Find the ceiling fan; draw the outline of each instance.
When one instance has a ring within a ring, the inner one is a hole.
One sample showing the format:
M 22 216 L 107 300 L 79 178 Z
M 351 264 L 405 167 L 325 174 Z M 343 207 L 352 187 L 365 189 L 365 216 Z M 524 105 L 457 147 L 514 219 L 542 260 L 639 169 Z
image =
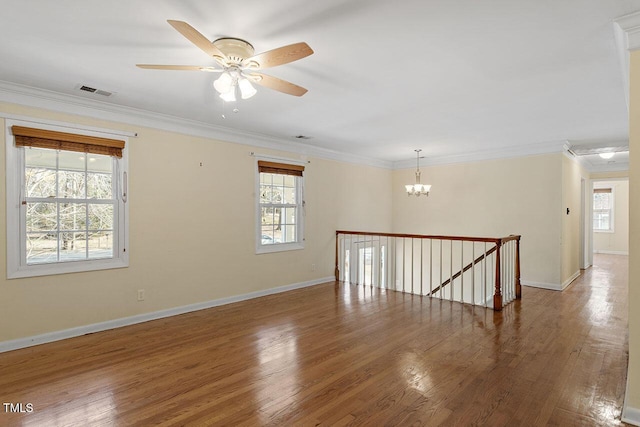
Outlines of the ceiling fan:
M 218 67 L 210 66 L 168 65 L 136 64 L 138 68 L 162 70 L 199 71 L 223 73 L 214 83 L 214 87 L 225 101 L 236 101 L 236 88 L 238 88 L 242 98 L 247 100 L 257 92 L 250 82 L 294 96 L 301 96 L 306 93 L 307 89 L 289 82 L 256 71 L 292 62 L 311 55 L 313 51 L 306 43 L 302 42 L 289 45 L 258 54 L 254 54 L 254 48 L 250 43 L 242 39 L 226 37 L 218 39 L 212 42 L 187 23 L 182 21 L 168 20 L 167 22 L 186 38 L 216 61 Z

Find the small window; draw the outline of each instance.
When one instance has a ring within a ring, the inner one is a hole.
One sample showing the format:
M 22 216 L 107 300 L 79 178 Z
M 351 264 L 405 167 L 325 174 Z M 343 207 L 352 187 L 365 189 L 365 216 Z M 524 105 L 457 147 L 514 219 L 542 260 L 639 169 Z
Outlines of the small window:
M 93 135 L 71 134 L 50 129 L 39 129 L 9 124 L 7 131 L 7 251 L 8 278 L 25 277 L 123 267 L 128 265 L 126 209 L 126 158 L 125 141 Z
M 294 164 L 278 163 L 258 160 L 258 175 L 257 202 L 258 212 L 257 237 L 256 252 L 260 253 L 299 249 L 303 248 L 303 178 L 304 166 Z
M 599 232 L 614 232 L 613 213 L 613 192 L 611 188 L 599 188 L 594 189 L 593 198 L 593 230 Z

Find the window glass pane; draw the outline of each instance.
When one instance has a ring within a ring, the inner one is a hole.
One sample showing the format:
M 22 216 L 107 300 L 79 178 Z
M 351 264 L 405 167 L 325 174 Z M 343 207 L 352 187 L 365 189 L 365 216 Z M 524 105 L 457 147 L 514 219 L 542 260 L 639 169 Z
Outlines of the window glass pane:
M 82 230 L 86 229 L 86 205 L 77 203 L 60 203 L 59 206 L 60 211 L 59 215 L 60 219 L 60 230 Z
M 89 233 L 88 248 L 88 258 L 92 259 L 105 258 L 109 258 L 113 257 L 113 233 L 110 231 L 99 231 L 97 232 Z
M 85 172 L 73 172 L 61 170 L 58 173 L 58 198 L 80 198 L 84 199 L 86 195 L 85 190 L 86 189 L 85 182 Z
M 286 208 L 285 211 L 284 219 L 283 224 L 294 225 L 296 222 L 296 208 Z
M 89 220 L 88 229 L 93 230 L 109 230 L 113 229 L 114 209 L 113 205 L 109 204 L 88 204 L 89 212 Z
M 84 232 L 67 232 L 59 234 L 60 256 L 60 261 L 69 261 L 86 259 L 86 238 L 87 234 Z
M 261 243 L 264 245 L 278 243 L 280 243 L 275 241 L 275 234 L 273 228 L 274 227 L 267 227 L 263 226 L 261 229 L 262 233 L 261 234 Z
M 284 237 L 283 242 L 288 243 L 295 242 L 296 240 L 296 235 L 295 233 L 296 229 L 295 225 L 287 225 L 283 227 L 284 229 Z
M 282 192 L 281 188 L 267 185 L 263 185 L 260 189 L 260 203 L 282 203 L 283 195 L 282 197 Z
M 27 215 L 26 216 L 26 232 L 43 231 L 53 231 L 57 230 L 57 210 L 56 212 L 57 204 L 55 203 L 27 203 L 26 208 Z
M 24 152 L 25 154 L 25 163 L 26 167 L 40 168 L 47 169 L 56 169 L 57 161 L 57 153 L 55 150 L 35 148 L 30 148 L 26 147 Z
M 87 162 L 87 170 L 90 172 L 94 172 L 103 173 L 111 175 L 113 171 L 113 161 L 111 157 L 103 155 L 89 154 Z
M 27 233 L 26 240 L 26 260 L 28 264 L 34 264 L 56 262 L 57 260 L 57 234 L 51 233 Z
M 113 199 L 113 190 L 112 175 L 108 174 L 100 173 L 87 173 L 87 198 L 104 199 Z
M 610 230 L 610 211 L 599 211 L 594 213 L 594 229 L 599 230 Z
M 44 198 L 56 196 L 56 171 L 52 169 L 43 169 L 27 167 L 25 171 L 25 191 L 26 197 L 40 197 Z
M 76 152 L 66 151 L 58 151 L 58 168 L 62 170 L 84 172 L 85 168 L 85 154 Z
M 595 193 L 594 196 L 594 209 L 610 209 L 611 207 L 611 193 Z
M 283 203 L 290 204 L 296 204 L 296 191 L 295 187 L 293 188 L 289 187 L 285 187 L 283 190 L 284 194 L 284 198 Z
M 284 185 L 287 187 L 295 187 L 296 183 L 296 177 L 292 175 L 288 175 L 284 176 Z

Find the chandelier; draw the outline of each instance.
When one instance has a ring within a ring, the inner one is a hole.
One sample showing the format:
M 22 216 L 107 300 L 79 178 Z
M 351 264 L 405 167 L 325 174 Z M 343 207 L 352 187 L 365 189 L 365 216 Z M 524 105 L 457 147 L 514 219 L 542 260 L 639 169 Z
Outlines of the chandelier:
M 235 66 L 231 66 L 226 68 L 219 78 L 214 81 L 213 85 L 216 91 L 220 94 L 220 98 L 227 102 L 231 102 L 236 101 L 236 92 L 238 87 L 242 99 L 247 99 L 255 95 L 257 91 L 250 82 L 243 74 L 239 67 Z
M 417 161 L 417 168 L 415 174 L 416 178 L 415 180 L 415 184 L 411 184 L 405 185 L 406 190 L 408 197 L 413 195 L 418 196 L 424 195 L 428 196 L 430 191 L 431 185 L 425 184 L 421 184 L 420 179 L 421 174 L 419 166 L 419 162 L 421 149 L 416 149 Z

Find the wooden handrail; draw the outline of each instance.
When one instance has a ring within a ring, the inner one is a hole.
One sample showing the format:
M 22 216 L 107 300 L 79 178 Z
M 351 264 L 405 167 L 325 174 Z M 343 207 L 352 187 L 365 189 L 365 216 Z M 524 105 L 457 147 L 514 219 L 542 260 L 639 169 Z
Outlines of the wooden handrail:
M 473 266 L 481 261 L 491 254 L 496 251 L 497 247 L 498 246 L 494 246 L 488 250 L 473 261 L 467 265 L 460 271 L 459 271 L 451 277 L 445 281 L 439 286 L 426 295 L 429 296 L 438 291 L 445 286 L 446 286 L 459 277 L 464 273 L 473 267 Z
M 503 238 L 472 237 L 462 236 L 429 235 L 412 234 L 392 233 L 365 232 L 359 231 L 351 231 L 337 230 L 336 235 L 344 234 L 355 235 L 371 236 L 392 237 L 407 238 L 426 239 L 443 240 L 466 241 L 482 242 L 495 243 L 499 243 L 505 239 L 510 240 L 520 236 L 510 236 Z

